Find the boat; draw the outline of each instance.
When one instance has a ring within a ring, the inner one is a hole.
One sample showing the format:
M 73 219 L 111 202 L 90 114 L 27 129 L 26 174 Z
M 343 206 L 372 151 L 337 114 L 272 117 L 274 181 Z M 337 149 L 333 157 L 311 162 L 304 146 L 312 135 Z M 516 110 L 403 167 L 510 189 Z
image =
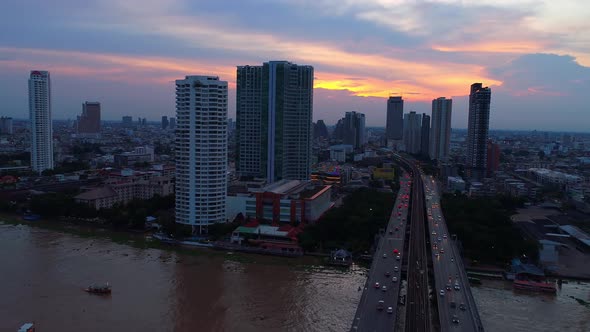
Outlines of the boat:
M 111 294 L 111 287 L 108 282 L 107 284 L 99 285 L 91 285 L 86 288 L 85 291 L 89 293 L 98 294 Z
M 34 323 L 26 323 L 22 325 L 17 332 L 35 332 L 35 328 Z
M 544 281 L 526 280 L 514 280 L 513 285 L 514 289 L 522 290 L 537 291 L 551 293 L 556 293 L 556 287 L 554 283 Z

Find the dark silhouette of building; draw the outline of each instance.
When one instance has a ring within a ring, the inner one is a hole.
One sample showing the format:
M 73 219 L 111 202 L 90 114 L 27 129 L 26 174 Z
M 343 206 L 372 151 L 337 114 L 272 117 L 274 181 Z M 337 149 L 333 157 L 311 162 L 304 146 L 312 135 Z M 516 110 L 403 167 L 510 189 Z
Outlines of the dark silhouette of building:
M 432 101 L 431 126 L 429 154 L 431 159 L 435 159 L 439 161 L 444 161 L 448 160 L 448 157 L 450 145 L 451 123 L 452 105 L 452 99 L 446 99 L 444 96 L 433 100 Z
M 169 124 L 168 117 L 166 116 L 162 116 L 161 125 L 164 130 L 168 128 Z
M 364 113 L 359 113 L 352 111 L 354 112 L 346 112 L 345 117 L 338 121 L 335 131 L 335 138 L 342 142 L 343 144 L 350 145 L 355 149 L 361 148 L 366 142 L 365 117 Z
M 393 140 L 403 140 L 403 100 L 401 96 L 390 96 L 387 102 L 387 108 L 386 131 L 386 139 Z
M 468 128 L 467 147 L 466 172 L 468 177 L 477 180 L 482 179 L 486 174 L 485 170 L 487 165 L 487 144 L 489 128 L 489 123 L 491 96 L 491 89 L 487 87 L 483 87 L 481 83 L 473 83 L 471 87 L 469 99 L 469 109 Z
M 82 106 L 82 113 L 77 119 L 77 130 L 78 134 L 99 134 L 101 127 L 101 104 L 98 102 L 90 102 L 86 101 Z
M 323 120 L 318 120 L 314 125 L 314 137 L 315 139 L 322 138 L 329 139 L 329 135 L 327 127 L 324 122 Z
M 133 121 L 131 116 L 123 116 L 122 119 L 122 125 L 125 127 L 132 127 L 133 125 Z
M 426 156 L 424 157 L 429 157 L 429 151 L 430 123 L 430 118 L 431 117 L 424 113 L 422 114 L 421 129 L 421 146 L 420 151 L 421 155 Z

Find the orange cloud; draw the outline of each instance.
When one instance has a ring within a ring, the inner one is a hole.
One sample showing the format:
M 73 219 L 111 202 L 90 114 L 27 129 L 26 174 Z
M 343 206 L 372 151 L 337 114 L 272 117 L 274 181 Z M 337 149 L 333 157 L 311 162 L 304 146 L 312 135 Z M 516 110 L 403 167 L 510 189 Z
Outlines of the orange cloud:
M 535 41 L 493 41 L 491 42 L 487 42 L 459 45 L 433 45 L 432 49 L 443 52 L 471 52 L 494 53 L 532 53 L 544 51 L 546 45 L 543 43 Z

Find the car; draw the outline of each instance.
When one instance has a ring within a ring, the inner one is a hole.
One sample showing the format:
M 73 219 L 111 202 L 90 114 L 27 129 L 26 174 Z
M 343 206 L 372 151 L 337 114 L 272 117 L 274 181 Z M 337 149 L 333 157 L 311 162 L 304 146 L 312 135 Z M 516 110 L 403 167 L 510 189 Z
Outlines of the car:
M 439 258 L 437 257 L 439 257 L 439 253 L 437 252 L 435 252 L 435 257 Z
M 456 309 L 456 302 L 452 301 L 451 303 L 450 301 L 450 307 L 454 309 L 455 307 Z
M 460 286 L 457 282 L 454 286 L 454 289 L 458 291 L 460 290 Z
M 436 235 L 436 232 L 434 231 L 432 231 L 432 235 Z
M 446 287 L 447 291 L 451 291 L 452 290 L 451 285 L 452 284 L 447 284 Z
M 396 260 L 400 260 L 401 258 L 398 254 L 396 257 Z
M 442 288 L 439 293 L 441 297 L 442 296 L 445 296 L 445 292 Z
M 393 233 L 393 231 L 391 230 L 389 230 L 389 234 L 392 235 Z M 396 228 L 396 230 L 397 230 L 397 229 Z
M 386 277 L 388 277 L 392 274 L 388 271 L 386 271 L 385 274 Z
M 445 234 L 443 234 L 443 238 L 446 239 L 447 237 L 447 235 Z
M 444 254 L 444 248 L 441 248 L 440 251 L 441 254 Z
M 387 258 L 387 254 L 384 253 L 383 256 L 383 258 Z
M 392 282 L 397 282 L 398 280 L 398 278 L 394 276 L 393 278 L 392 276 Z
M 394 272 L 398 272 L 399 270 L 398 266 L 394 266 Z
M 394 249 L 393 252 L 393 254 L 398 254 L 399 252 L 399 250 L 398 249 Z
M 375 288 L 380 288 L 380 286 L 379 282 L 376 282 L 374 285 Z
M 451 262 L 454 262 L 454 258 L 451 258 Z
M 385 292 L 387 291 L 387 286 L 383 285 L 381 288 L 382 291 Z
M 393 312 L 393 306 L 392 308 L 391 306 L 387 308 L 387 313 L 392 314 Z
M 453 315 L 452 318 L 452 322 L 455 324 L 459 324 L 459 317 L 458 319 L 457 315 Z
M 384 300 L 379 300 L 377 304 L 377 310 L 383 310 L 384 308 Z
M 465 311 L 466 309 L 466 307 L 464 303 L 460 303 L 459 308 L 460 310 Z

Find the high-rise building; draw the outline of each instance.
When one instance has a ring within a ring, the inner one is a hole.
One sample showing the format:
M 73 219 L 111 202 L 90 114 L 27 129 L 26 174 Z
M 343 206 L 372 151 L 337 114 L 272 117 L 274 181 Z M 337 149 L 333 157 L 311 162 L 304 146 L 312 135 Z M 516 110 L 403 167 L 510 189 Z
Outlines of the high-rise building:
M 187 76 L 182 80 L 176 80 L 176 112 L 178 124 L 176 132 L 176 210 L 176 222 L 182 224 L 193 226 L 193 232 L 207 233 L 209 225 L 226 221 L 225 217 L 227 184 L 227 82 L 213 76 Z
M 313 133 L 314 139 L 325 138 L 323 139 L 328 139 L 329 137 L 328 129 L 323 120 L 318 120 L 314 125 L 314 131 Z
M 162 116 L 161 123 L 161 127 L 163 130 L 167 129 L 169 125 L 169 121 L 167 116 Z
M 421 116 L 414 111 L 404 114 L 403 133 L 403 138 L 405 147 L 405 151 L 411 153 L 416 154 L 420 153 L 421 145 Z
M 481 83 L 475 83 L 471 85 L 469 100 L 468 135 L 467 140 L 467 145 L 466 172 L 468 177 L 478 180 L 484 177 L 487 163 L 487 145 L 489 126 L 490 107 L 491 99 L 491 89 L 487 87 L 483 87 Z
M 13 119 L 10 117 L 0 117 L 0 134 L 9 135 L 13 134 Z
M 132 127 L 133 125 L 133 120 L 131 116 L 123 116 L 122 119 L 122 125 L 125 127 Z
M 176 126 L 176 118 L 172 117 L 170 118 L 169 119 L 169 128 L 172 130 L 174 130 Z
M 386 131 L 386 139 L 391 140 L 402 140 L 404 130 L 403 126 L 404 122 L 403 117 L 403 104 L 404 106 L 403 100 L 401 96 L 390 96 L 387 102 L 387 108 Z
M 101 127 L 101 104 L 98 102 L 90 102 L 86 101 L 82 106 L 82 113 L 77 119 L 77 134 L 99 134 Z
M 51 107 L 51 92 L 50 73 L 47 71 L 31 71 L 29 82 L 29 108 L 31 139 L 31 169 L 39 173 L 47 169 L 53 169 L 54 165 L 53 146 L 53 137 Z
M 446 99 L 444 96 L 436 99 L 432 100 L 431 126 L 430 134 L 429 151 L 430 158 L 440 161 L 447 161 L 449 154 L 451 130 L 452 103 L 452 99 Z
M 429 147 L 430 125 L 430 118 L 431 117 L 424 113 L 422 114 L 421 129 L 421 142 L 420 153 L 422 156 L 429 157 Z
M 259 66 L 237 66 L 237 115 L 236 128 L 237 146 L 236 161 L 237 171 L 240 176 L 253 176 L 266 178 L 269 183 L 283 179 L 308 180 L 310 176 L 311 160 L 313 89 L 313 66 L 299 65 L 284 61 L 271 61 Z
M 348 145 L 352 145 L 354 149 L 361 148 L 366 142 L 365 116 L 363 113 L 359 113 L 352 111 L 354 112 L 346 112 L 345 117 L 338 121 L 335 132 L 335 138 L 342 141 L 342 143 Z
M 501 154 L 499 145 L 489 140 L 487 143 L 487 151 L 486 176 L 491 177 L 498 171 L 500 162 L 500 154 Z

